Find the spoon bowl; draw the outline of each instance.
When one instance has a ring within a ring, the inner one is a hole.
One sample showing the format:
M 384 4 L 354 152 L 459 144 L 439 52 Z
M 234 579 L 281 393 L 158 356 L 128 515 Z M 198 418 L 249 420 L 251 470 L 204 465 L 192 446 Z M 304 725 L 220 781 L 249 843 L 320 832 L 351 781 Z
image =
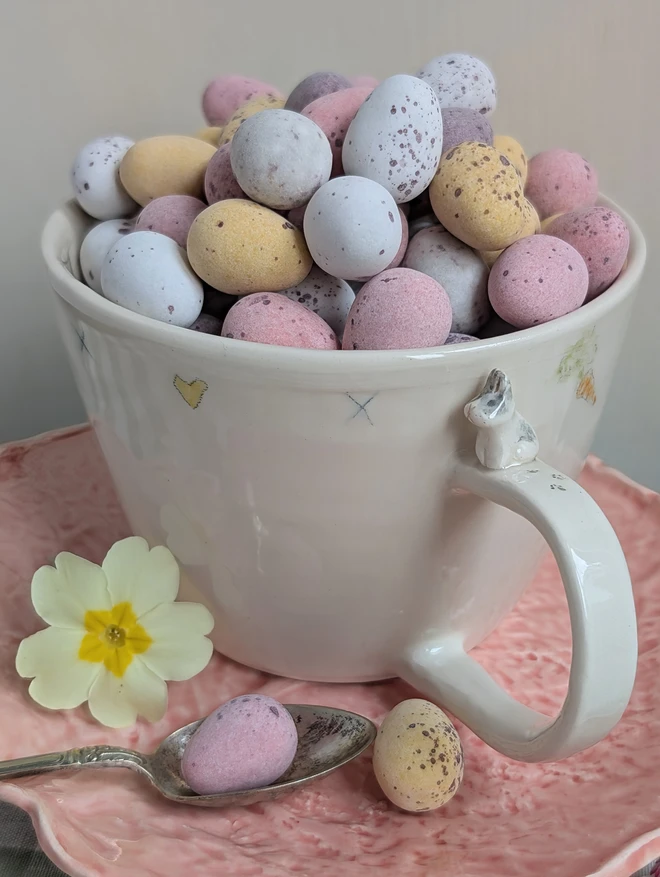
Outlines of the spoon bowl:
M 177 803 L 208 807 L 221 807 L 250 804 L 270 800 L 325 776 L 356 758 L 372 744 L 376 735 L 376 727 L 369 719 L 352 712 L 321 706 L 289 704 L 285 706 L 294 720 L 298 734 L 298 746 L 292 765 L 278 781 L 270 785 L 247 790 L 210 795 L 197 795 L 187 784 L 181 774 L 181 761 L 186 745 L 203 720 L 198 720 L 179 729 L 164 739 L 154 753 L 147 755 L 132 750 L 111 746 L 95 746 L 0 762 L 0 780 L 68 769 L 95 767 L 124 767 L 140 773 L 166 798 Z

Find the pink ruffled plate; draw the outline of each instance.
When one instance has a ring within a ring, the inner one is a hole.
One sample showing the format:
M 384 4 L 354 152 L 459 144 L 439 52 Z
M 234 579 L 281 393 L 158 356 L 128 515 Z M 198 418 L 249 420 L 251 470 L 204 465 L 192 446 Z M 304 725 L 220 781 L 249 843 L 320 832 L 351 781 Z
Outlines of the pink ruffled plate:
M 183 807 L 163 802 L 139 777 L 123 771 L 93 771 L 0 783 L 0 798 L 30 812 L 44 850 L 65 872 L 76 877 L 208 877 L 213 874 L 276 877 L 299 874 L 334 877 L 456 875 L 463 877 L 626 877 L 660 855 L 660 799 L 657 774 L 660 761 L 660 543 L 660 498 L 591 460 L 581 480 L 609 516 L 625 548 L 635 583 L 640 632 L 640 662 L 635 694 L 622 722 L 604 743 L 557 765 L 520 765 L 496 754 L 463 728 L 459 728 L 466 750 L 466 775 L 462 790 L 445 809 L 421 816 L 406 815 L 387 805 L 374 782 L 369 755 L 321 782 L 275 803 L 218 811 Z M 261 691 L 284 701 L 327 704 L 362 712 L 378 722 L 391 706 L 413 693 L 402 683 L 342 686 L 308 684 L 269 677 L 215 656 L 209 668 L 190 683 L 170 684 L 171 706 L 160 724 L 112 732 L 92 722 L 83 708 L 60 714 L 42 710 L 28 699 L 26 683 L 14 673 L 14 657 L 20 639 L 42 626 L 30 607 L 29 584 L 33 571 L 65 548 L 99 562 L 110 544 L 128 532 L 94 436 L 85 427 L 6 447 L 0 454 L 0 560 L 2 599 L 0 617 L 0 759 L 110 741 L 147 751 L 172 730 L 207 713 L 222 701 L 243 692 Z M 479 651 L 479 658 L 499 681 L 532 707 L 553 714 L 565 694 L 570 647 L 567 611 L 556 571 L 549 560 L 520 604 Z

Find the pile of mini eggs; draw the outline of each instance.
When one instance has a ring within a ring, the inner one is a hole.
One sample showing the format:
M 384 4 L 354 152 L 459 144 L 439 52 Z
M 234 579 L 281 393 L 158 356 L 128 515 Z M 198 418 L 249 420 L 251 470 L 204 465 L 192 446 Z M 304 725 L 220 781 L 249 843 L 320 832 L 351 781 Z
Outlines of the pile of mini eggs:
M 496 104 L 495 78 L 483 62 L 465 53 L 435 57 L 414 76 L 399 73 L 381 82 L 324 72 L 308 75 L 285 99 L 274 86 L 239 76 L 219 76 L 204 90 L 203 110 L 209 125 L 193 136 L 157 136 L 137 142 L 118 136 L 96 139 L 78 152 L 71 177 L 81 209 L 99 221 L 86 236 L 80 254 L 82 275 L 90 287 L 118 305 L 163 322 L 232 339 L 303 348 L 358 350 L 428 348 L 533 327 L 571 312 L 604 291 L 618 277 L 627 256 L 630 233 L 617 212 L 597 205 L 597 171 L 577 153 L 553 148 L 527 160 L 520 143 L 508 136 L 495 135 L 488 119 Z

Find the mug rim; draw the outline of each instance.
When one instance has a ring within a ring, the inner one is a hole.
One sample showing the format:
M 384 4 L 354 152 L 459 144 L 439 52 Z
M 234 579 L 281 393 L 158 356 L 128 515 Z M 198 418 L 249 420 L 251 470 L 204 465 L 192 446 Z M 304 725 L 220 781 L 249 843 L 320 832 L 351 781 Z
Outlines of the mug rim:
M 456 357 L 463 357 L 462 364 L 471 356 L 474 362 L 491 357 L 494 349 L 520 349 L 567 334 L 586 330 L 635 291 L 646 261 L 646 242 L 639 227 L 630 215 L 609 198 L 600 195 L 597 204 L 615 210 L 625 221 L 631 234 L 627 261 L 619 276 L 607 290 L 575 311 L 543 324 L 492 338 L 428 348 L 385 350 L 324 350 L 278 346 L 205 334 L 157 321 L 124 308 L 108 300 L 78 279 L 73 273 L 78 263 L 77 235 L 87 224 L 91 229 L 93 220 L 87 216 L 73 199 L 52 213 L 45 225 L 41 239 L 41 251 L 53 288 L 57 295 L 82 314 L 109 330 L 160 344 L 189 355 L 223 359 L 248 366 L 338 375 L 404 369 L 441 361 L 450 368 Z

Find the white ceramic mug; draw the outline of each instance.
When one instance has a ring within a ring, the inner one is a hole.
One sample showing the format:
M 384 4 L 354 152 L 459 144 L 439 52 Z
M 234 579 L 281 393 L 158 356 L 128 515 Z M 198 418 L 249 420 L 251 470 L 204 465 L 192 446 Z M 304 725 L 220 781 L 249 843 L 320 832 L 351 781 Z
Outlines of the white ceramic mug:
M 644 238 L 628 216 L 632 244 L 627 267 L 607 292 L 574 313 L 533 329 L 476 343 L 416 351 L 326 352 L 259 345 L 201 334 L 155 322 L 118 307 L 79 282 L 78 250 L 89 221 L 72 204 L 52 215 L 43 236 L 43 251 L 57 303 L 58 318 L 78 385 L 132 527 L 153 543 L 167 543 L 184 566 L 189 594 L 204 601 L 215 613 L 215 647 L 235 660 L 277 674 L 316 681 L 353 682 L 401 676 L 458 717 L 494 748 L 521 761 L 557 760 L 598 742 L 620 718 L 632 690 L 637 654 L 634 608 L 626 562 L 614 533 L 599 508 L 573 480 L 586 458 L 612 377 L 645 258 Z M 573 638 L 573 657 L 568 694 L 560 716 L 550 720 L 510 698 L 468 654 L 517 602 L 533 575 L 547 542 L 558 560 L 569 604 Z M 516 407 L 537 432 L 542 460 L 489 470 L 475 456 L 476 429 L 463 413 L 494 367 L 505 373 L 512 384 Z

